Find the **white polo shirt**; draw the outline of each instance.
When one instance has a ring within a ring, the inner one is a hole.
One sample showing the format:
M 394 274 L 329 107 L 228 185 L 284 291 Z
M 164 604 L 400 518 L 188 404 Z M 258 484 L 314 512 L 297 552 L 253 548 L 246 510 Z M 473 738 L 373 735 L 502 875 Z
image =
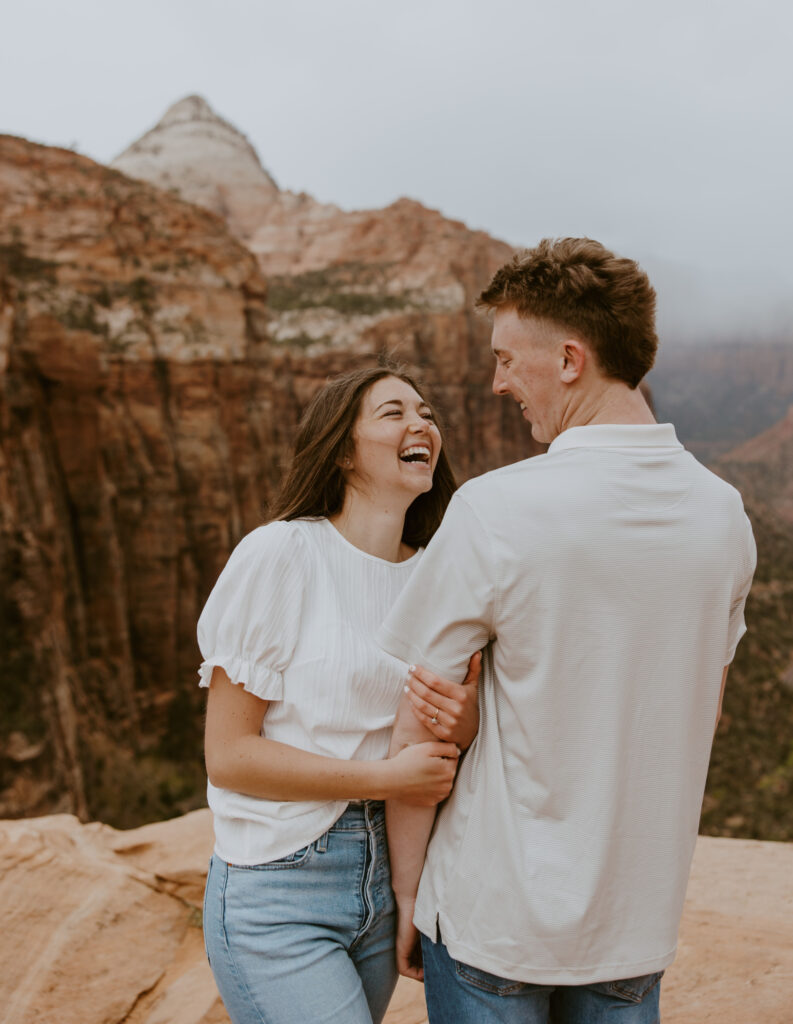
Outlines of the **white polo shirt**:
M 667 425 L 602 425 L 570 428 L 555 439 L 547 453 L 476 478 L 458 490 L 436 535 L 377 637 L 387 652 L 453 679 L 463 679 L 470 654 L 486 645 L 479 735 L 463 760 L 453 793 L 439 814 L 421 881 L 415 917 L 418 929 L 434 939 L 438 923 L 451 957 L 506 978 L 542 984 L 574 985 L 636 976 L 660 970 L 672 962 L 698 824 L 723 672 L 745 630 L 743 611 L 755 564 L 754 540 L 737 491 L 698 463 L 677 441 L 673 426 Z

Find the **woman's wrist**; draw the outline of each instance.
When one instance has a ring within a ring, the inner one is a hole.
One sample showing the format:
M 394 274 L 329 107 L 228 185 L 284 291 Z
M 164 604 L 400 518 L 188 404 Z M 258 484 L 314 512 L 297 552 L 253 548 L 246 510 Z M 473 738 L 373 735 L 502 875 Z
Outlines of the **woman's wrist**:
M 388 759 L 366 762 L 367 770 L 367 791 L 363 799 L 385 800 L 394 798 L 395 790 L 393 779 L 393 771 Z

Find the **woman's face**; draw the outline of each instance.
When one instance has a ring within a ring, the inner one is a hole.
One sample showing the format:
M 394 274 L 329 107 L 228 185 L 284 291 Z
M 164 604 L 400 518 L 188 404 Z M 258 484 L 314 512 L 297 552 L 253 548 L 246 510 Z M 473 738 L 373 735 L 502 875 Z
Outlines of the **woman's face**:
M 428 405 L 408 383 L 396 377 L 385 377 L 378 380 L 365 392 L 353 431 L 354 449 L 344 469 L 348 484 L 372 496 L 408 498 L 408 504 L 418 495 L 431 489 L 433 474 L 441 449 L 441 436 Z

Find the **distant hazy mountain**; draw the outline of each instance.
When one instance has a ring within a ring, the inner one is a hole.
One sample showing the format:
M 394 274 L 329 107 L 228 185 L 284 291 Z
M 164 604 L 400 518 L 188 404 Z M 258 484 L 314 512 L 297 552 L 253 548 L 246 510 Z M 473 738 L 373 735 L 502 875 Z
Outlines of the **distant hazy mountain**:
M 649 376 L 659 419 L 674 422 L 682 441 L 701 459 L 710 462 L 766 430 L 782 419 L 793 402 L 793 336 L 775 341 L 718 342 L 683 345 L 669 343 L 660 345 L 657 364 Z

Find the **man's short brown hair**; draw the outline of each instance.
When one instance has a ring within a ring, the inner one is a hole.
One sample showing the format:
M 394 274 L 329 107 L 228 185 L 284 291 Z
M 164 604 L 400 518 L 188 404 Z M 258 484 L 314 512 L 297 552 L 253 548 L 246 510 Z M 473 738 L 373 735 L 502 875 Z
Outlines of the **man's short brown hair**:
M 543 318 L 568 329 L 591 347 L 604 375 L 624 381 L 633 389 L 652 367 L 658 342 L 655 327 L 655 292 L 646 274 L 635 261 L 618 257 L 598 242 L 587 238 L 546 239 L 533 248 L 520 253 L 498 270 L 477 301 L 477 307 L 489 310 L 514 309 L 519 316 Z

